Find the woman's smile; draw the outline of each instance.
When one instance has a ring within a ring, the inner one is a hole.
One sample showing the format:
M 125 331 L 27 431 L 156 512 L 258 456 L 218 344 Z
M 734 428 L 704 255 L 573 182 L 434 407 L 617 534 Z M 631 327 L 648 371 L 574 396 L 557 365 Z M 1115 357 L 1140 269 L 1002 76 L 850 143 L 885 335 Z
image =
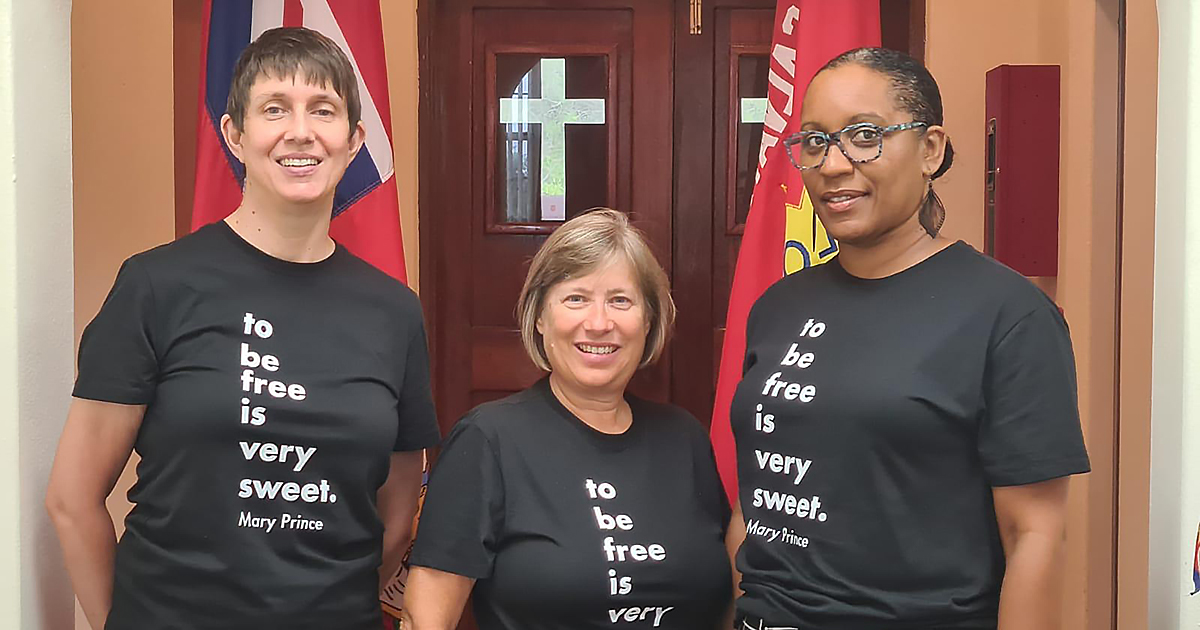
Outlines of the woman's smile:
M 622 391 L 642 359 L 648 328 L 646 316 L 631 264 L 623 258 L 618 258 L 585 275 L 560 281 L 548 291 L 537 328 L 543 337 L 543 344 L 555 380 L 569 389 Z

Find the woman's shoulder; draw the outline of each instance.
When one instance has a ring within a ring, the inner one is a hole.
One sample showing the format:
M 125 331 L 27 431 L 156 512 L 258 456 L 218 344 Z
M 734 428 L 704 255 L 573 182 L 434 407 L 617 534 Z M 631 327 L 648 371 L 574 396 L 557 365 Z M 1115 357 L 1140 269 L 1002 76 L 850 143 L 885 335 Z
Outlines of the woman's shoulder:
M 1065 316 L 1051 297 L 1030 279 L 961 240 L 951 247 L 950 255 L 942 259 L 930 279 L 937 286 L 929 288 L 943 297 L 944 313 L 978 322 L 988 322 L 990 344 L 996 344 L 1020 323 L 1033 316 L 1039 321 L 1068 332 Z
M 806 295 L 831 282 L 835 274 L 840 268 L 835 259 L 830 261 L 791 272 L 784 275 L 767 287 L 767 288 L 756 302 L 767 302 L 781 300 L 800 292 Z
M 640 420 L 644 419 L 651 431 L 659 432 L 673 436 L 687 435 L 691 438 L 706 442 L 708 438 L 707 433 L 700 421 L 690 412 L 683 408 L 674 404 L 648 400 L 632 395 L 626 396 L 635 412 L 635 419 Z
M 748 330 L 754 327 L 752 323 L 765 317 L 770 318 L 776 313 L 790 309 L 799 301 L 810 304 L 829 295 L 828 290 L 835 282 L 836 262 L 833 261 L 795 271 L 780 278 L 768 286 L 752 303 L 747 316 L 747 324 Z
M 420 305 L 416 294 L 402 281 L 386 273 L 339 244 L 335 253 L 340 257 L 341 264 L 339 268 L 343 274 L 354 276 L 355 281 L 365 291 L 390 297 L 409 305 Z
M 170 265 L 186 264 L 188 260 L 197 258 L 202 255 L 210 255 L 216 231 L 213 225 L 206 225 L 191 233 L 182 236 L 170 242 L 160 244 L 132 255 L 126 259 L 126 265 L 130 263 L 144 267 L 150 270 L 160 270 Z
M 991 302 L 997 309 L 1025 314 L 1040 309 L 1058 310 L 1052 299 L 1031 280 L 994 258 L 978 251 L 968 243 L 960 241 L 951 246 L 951 255 L 943 267 L 948 272 L 942 280 L 951 285 L 947 288 Z
M 198 267 L 209 267 L 227 265 L 235 249 L 230 235 L 231 231 L 224 222 L 218 221 L 201 227 L 172 241 L 158 245 L 135 254 L 126 259 L 125 264 L 142 267 L 149 275 L 166 277 L 194 271 Z
M 516 430 L 544 426 L 544 415 L 553 411 L 544 404 L 536 385 L 499 399 L 479 404 L 466 413 L 456 424 L 454 430 L 471 430 L 480 432 L 492 442 Z
M 672 403 L 655 401 L 640 397 L 631 393 L 625 396 L 634 408 L 646 415 L 657 418 L 661 418 L 663 422 L 684 422 L 694 424 L 699 424 L 694 416 L 687 410 Z
M 219 252 L 213 250 L 219 245 L 214 243 L 215 229 L 210 224 L 170 242 L 161 244 L 131 255 L 122 262 L 121 273 L 134 273 L 136 277 L 148 280 L 159 290 L 169 285 L 172 279 L 185 275 L 199 265 L 208 264 L 215 258 L 219 258 Z

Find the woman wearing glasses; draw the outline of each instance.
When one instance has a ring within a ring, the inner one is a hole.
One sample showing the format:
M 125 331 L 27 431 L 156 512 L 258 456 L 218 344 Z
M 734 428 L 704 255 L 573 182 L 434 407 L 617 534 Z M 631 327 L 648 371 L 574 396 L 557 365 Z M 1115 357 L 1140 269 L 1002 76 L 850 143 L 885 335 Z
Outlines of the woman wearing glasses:
M 1065 322 L 1053 303 L 1031 283 L 965 244 L 938 236 L 945 212 L 932 184 L 953 162 L 937 85 L 925 68 L 900 52 L 860 48 L 833 59 L 812 80 L 804 100 L 801 131 L 784 142 L 828 233 L 838 241 L 841 254 L 831 263 L 783 279 L 759 298 L 748 319 L 744 378 L 733 399 L 731 415 L 737 446 L 740 504 L 735 511 L 729 540 L 741 575 L 736 628 L 965 629 L 1033 630 L 1058 627 L 1059 576 L 1068 476 L 1089 470 L 1078 417 L 1073 356 Z

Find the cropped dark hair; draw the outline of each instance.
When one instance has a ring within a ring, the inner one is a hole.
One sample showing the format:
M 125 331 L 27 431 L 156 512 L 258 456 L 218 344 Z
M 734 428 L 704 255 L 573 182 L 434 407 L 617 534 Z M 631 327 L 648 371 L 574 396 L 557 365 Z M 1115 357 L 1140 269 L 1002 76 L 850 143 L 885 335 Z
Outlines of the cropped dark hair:
M 890 80 L 893 93 L 900 106 L 912 116 L 914 121 L 939 126 L 943 124 L 943 107 L 939 88 L 933 77 L 921 63 L 907 54 L 886 48 L 859 48 L 843 53 L 826 64 L 818 73 L 848 64 L 856 64 L 883 74 Z M 936 236 L 944 222 L 946 210 L 940 198 L 934 190 L 931 183 L 919 212 L 920 223 L 931 236 Z M 930 179 L 935 180 L 947 172 L 952 165 L 954 153 L 952 145 L 947 138 L 943 160 Z
M 280 27 L 265 31 L 241 53 L 234 69 L 226 109 L 236 129 L 243 131 L 251 88 L 260 77 L 266 76 L 279 79 L 301 76 L 311 85 L 329 85 L 345 101 L 349 120 L 349 133 L 353 133 L 361 117 L 361 104 L 356 76 L 350 60 L 337 44 L 317 31 L 302 27 Z

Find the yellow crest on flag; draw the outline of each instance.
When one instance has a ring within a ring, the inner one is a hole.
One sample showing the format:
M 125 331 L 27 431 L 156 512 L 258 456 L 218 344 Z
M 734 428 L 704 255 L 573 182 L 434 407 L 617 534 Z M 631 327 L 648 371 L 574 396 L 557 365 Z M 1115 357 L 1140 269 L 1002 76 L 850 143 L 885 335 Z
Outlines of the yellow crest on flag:
M 786 275 L 827 262 L 837 255 L 838 246 L 828 235 L 824 227 L 816 216 L 808 191 L 803 189 L 799 205 L 789 202 L 785 204 L 786 213 L 784 263 Z

